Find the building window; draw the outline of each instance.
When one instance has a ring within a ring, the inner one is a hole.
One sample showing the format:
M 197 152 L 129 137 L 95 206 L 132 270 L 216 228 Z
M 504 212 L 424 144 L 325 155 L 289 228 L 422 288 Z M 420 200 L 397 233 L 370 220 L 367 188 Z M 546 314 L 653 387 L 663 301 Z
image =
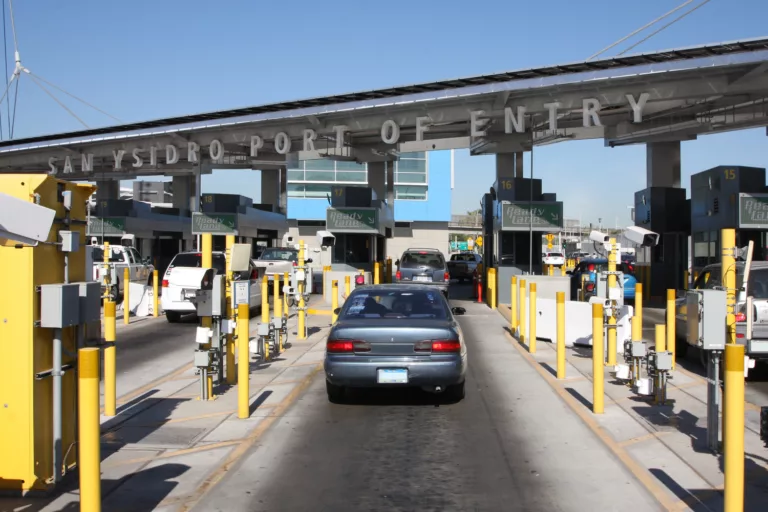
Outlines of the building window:
M 331 185 L 315 184 L 305 184 L 287 183 L 287 196 L 293 198 L 309 198 L 316 199 L 318 198 L 325 199 L 331 195 Z
M 323 159 L 313 160 L 299 161 L 297 166 L 288 170 L 288 176 L 289 184 L 298 182 L 311 183 L 358 183 L 367 184 L 367 173 L 365 164 L 358 164 L 354 162 L 338 161 Z
M 395 200 L 427 200 L 427 192 L 428 190 L 426 186 L 417 186 L 395 185 L 394 189 L 395 193 Z

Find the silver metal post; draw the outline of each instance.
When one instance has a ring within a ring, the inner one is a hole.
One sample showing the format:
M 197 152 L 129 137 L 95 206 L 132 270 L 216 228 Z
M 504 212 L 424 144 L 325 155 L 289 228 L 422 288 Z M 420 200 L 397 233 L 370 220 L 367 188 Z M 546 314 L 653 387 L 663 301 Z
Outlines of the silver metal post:
M 716 453 L 720 452 L 719 433 L 719 412 L 721 399 L 719 385 L 719 367 L 720 351 L 711 351 L 707 366 L 708 386 L 707 411 L 707 439 L 710 450 Z
M 62 360 L 62 329 L 55 329 L 53 333 L 53 358 L 52 379 L 53 395 L 53 468 L 54 482 L 57 483 L 61 480 L 62 458 L 62 378 L 61 374 Z
M 207 377 L 207 369 L 203 368 L 200 369 L 201 397 L 202 400 L 208 400 Z

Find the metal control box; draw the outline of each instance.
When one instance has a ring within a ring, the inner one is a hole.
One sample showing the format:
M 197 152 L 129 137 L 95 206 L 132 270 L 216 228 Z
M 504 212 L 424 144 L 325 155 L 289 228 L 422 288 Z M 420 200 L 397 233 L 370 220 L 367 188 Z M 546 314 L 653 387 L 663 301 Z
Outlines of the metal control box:
M 632 354 L 631 352 L 632 357 L 637 357 L 641 358 L 646 356 L 647 350 L 645 342 L 632 342 L 631 345 Z
M 664 351 L 662 352 L 655 352 L 655 366 L 657 370 L 670 371 L 672 370 L 672 351 Z
M 726 339 L 726 292 L 722 290 L 697 290 L 688 292 L 686 296 L 687 314 L 687 336 L 688 342 L 705 350 L 724 350 Z
M 40 286 L 40 326 L 44 328 L 63 328 L 78 325 L 80 322 L 79 303 L 80 305 L 79 292 L 80 285 L 78 283 L 70 284 L 62 284 L 49 284 Z
M 624 282 L 623 273 L 617 271 L 616 278 L 616 287 L 613 296 L 610 296 L 608 288 L 608 273 L 601 273 L 597 280 L 597 292 L 596 296 L 607 299 L 615 300 L 619 306 L 624 306 L 624 293 L 623 284 Z
M 197 315 L 201 317 L 206 317 L 221 316 L 225 315 L 226 310 L 225 293 L 225 275 L 214 275 L 211 280 L 211 290 L 198 290 L 196 295 L 197 299 L 196 304 Z
M 62 252 L 78 252 L 80 245 L 79 232 L 75 231 L 59 231 L 59 241 L 61 244 L 60 248 Z
M 101 321 L 101 287 L 98 282 L 92 281 L 90 282 L 83 282 L 77 283 L 79 287 L 79 318 L 81 324 L 89 324 Z
M 245 280 L 243 281 L 234 281 L 232 284 L 232 305 L 233 309 L 237 309 L 239 304 L 250 304 L 250 281 Z

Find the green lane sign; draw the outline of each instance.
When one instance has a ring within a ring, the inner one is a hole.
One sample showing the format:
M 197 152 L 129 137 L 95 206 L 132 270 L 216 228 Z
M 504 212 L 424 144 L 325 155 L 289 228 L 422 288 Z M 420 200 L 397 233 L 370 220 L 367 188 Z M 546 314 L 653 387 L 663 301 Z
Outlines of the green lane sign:
M 741 193 L 739 196 L 739 227 L 751 229 L 768 229 L 768 194 L 753 194 Z
M 200 212 L 193 212 L 192 217 L 192 234 L 201 234 L 210 233 L 216 235 L 237 235 L 236 222 L 236 214 L 212 214 Z
M 326 229 L 332 232 L 348 232 L 353 233 L 357 232 L 364 233 L 378 233 L 378 211 L 375 209 L 333 208 L 327 209 Z
M 125 218 L 105 218 L 91 217 L 89 221 L 87 232 L 88 236 L 98 236 L 102 235 L 111 236 L 121 235 L 125 234 Z
M 533 212 L 532 227 L 533 231 L 544 231 L 548 232 L 561 230 L 563 225 L 563 207 L 562 202 L 532 202 L 520 201 L 522 202 L 503 203 L 501 214 L 501 227 L 503 231 L 528 231 L 531 227 L 531 211 Z

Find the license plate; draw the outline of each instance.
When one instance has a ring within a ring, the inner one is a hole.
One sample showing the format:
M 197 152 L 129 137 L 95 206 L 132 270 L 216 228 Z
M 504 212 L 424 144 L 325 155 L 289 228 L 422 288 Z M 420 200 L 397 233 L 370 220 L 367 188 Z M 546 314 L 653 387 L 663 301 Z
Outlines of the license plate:
M 378 369 L 377 374 L 377 379 L 378 383 L 383 384 L 403 384 L 408 383 L 408 374 L 407 369 Z
M 413 279 L 413 281 L 418 282 L 430 282 L 432 281 L 431 277 L 427 276 L 414 276 Z

